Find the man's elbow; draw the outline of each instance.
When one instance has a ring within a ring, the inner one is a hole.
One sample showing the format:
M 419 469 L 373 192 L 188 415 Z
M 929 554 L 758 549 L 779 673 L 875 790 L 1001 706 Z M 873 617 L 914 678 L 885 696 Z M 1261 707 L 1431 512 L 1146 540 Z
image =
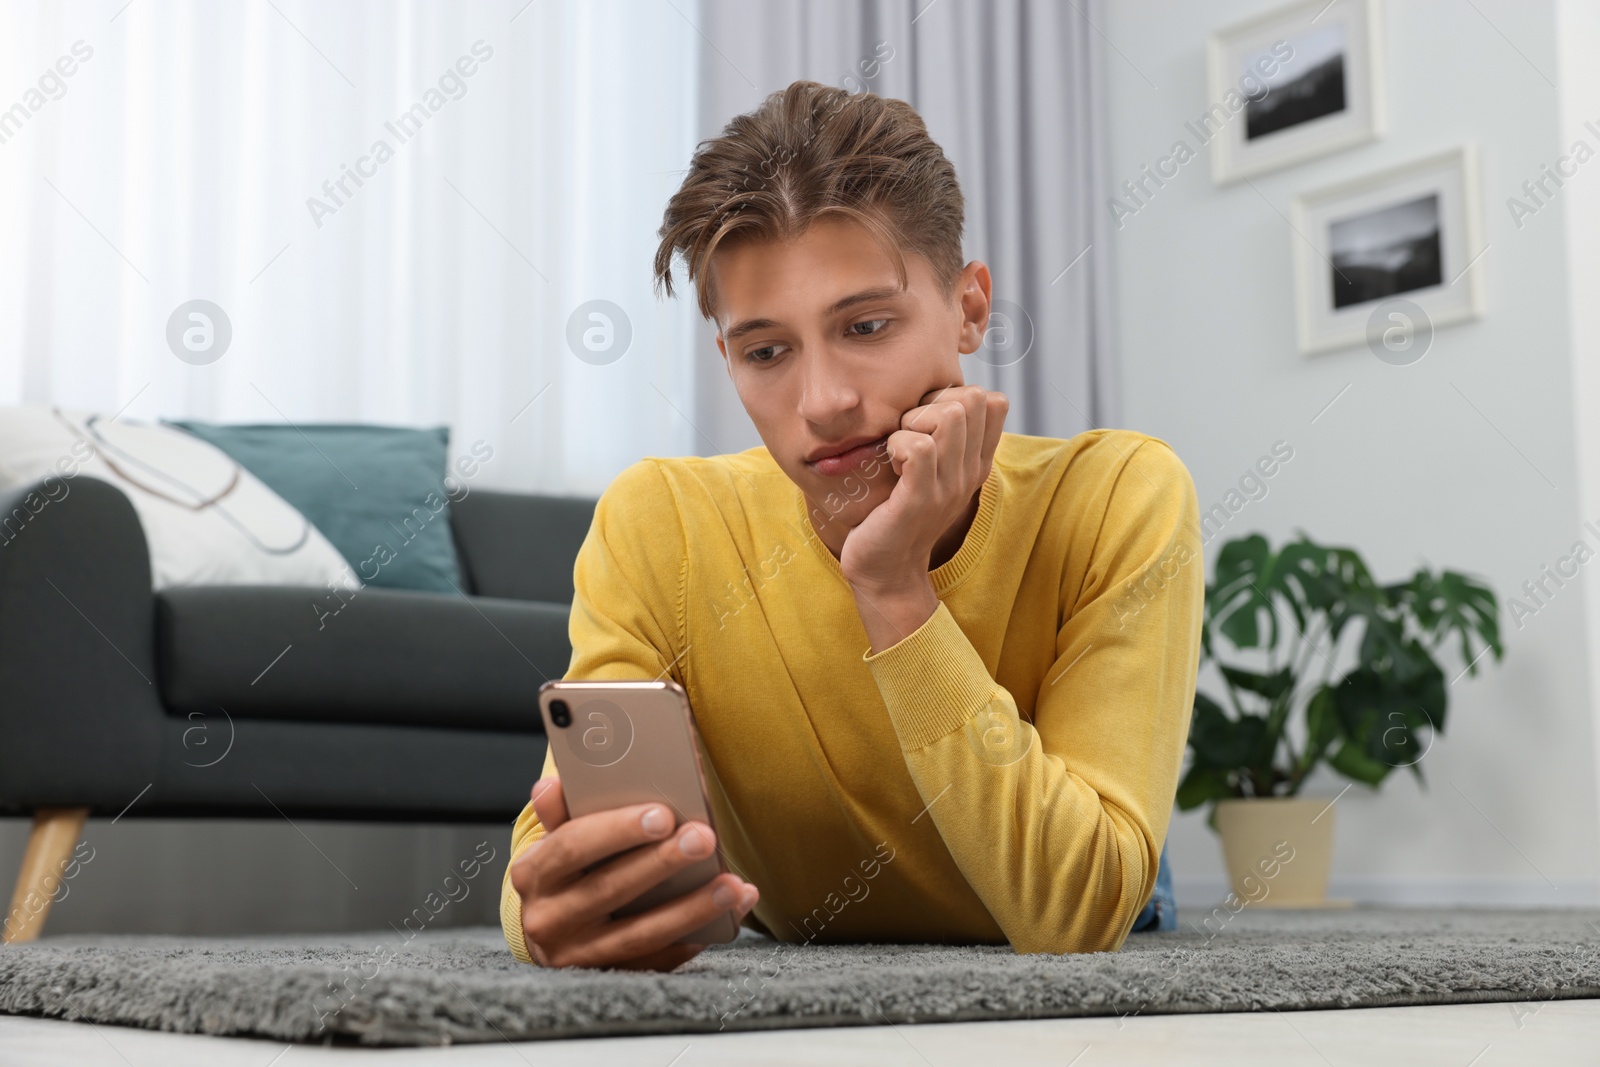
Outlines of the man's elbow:
M 1098 869 L 1087 871 L 1084 877 L 1064 893 L 1046 894 L 1042 906 L 1018 929 L 1007 932 L 1015 952 L 1060 954 L 1119 951 L 1154 889 L 1156 869 L 1151 863 L 1141 834 L 1128 847 L 1107 849 Z

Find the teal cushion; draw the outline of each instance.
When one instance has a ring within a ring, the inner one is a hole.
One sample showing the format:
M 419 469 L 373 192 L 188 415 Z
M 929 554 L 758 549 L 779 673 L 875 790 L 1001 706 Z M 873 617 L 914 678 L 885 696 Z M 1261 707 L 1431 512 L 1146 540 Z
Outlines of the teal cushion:
M 376 587 L 455 592 L 461 581 L 450 523 L 446 485 L 448 426 L 419 429 L 361 424 L 224 424 L 162 419 L 163 423 L 183 429 L 222 450 L 300 511 L 340 551 L 362 582 Z

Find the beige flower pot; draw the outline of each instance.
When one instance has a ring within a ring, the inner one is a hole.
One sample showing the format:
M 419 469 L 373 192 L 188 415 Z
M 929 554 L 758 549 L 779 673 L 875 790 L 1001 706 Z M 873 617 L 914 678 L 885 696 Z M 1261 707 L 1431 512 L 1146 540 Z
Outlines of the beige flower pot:
M 1294 797 L 1229 798 L 1216 802 L 1216 823 L 1233 892 L 1239 899 L 1257 907 L 1310 907 L 1349 906 L 1350 900 L 1329 901 L 1326 896 L 1332 848 L 1334 810 L 1326 799 Z

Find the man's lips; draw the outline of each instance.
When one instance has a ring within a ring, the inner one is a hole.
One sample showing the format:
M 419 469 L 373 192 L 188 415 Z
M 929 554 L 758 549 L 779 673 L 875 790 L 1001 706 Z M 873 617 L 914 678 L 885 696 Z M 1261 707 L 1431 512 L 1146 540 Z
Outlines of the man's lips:
M 805 461 L 815 470 L 825 476 L 834 476 L 853 468 L 879 452 L 887 438 L 888 434 L 848 448 L 842 452 Z

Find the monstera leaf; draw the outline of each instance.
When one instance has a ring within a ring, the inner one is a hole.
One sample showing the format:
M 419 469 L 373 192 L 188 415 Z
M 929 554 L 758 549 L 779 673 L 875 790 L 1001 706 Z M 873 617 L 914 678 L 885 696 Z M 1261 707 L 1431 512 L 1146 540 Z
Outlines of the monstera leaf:
M 1425 785 L 1421 762 L 1445 726 L 1448 702 L 1444 672 L 1433 653 L 1454 636 L 1467 674 L 1475 674 L 1477 661 L 1489 652 L 1502 659 L 1497 598 L 1488 587 L 1459 572 L 1419 570 L 1407 581 L 1381 586 L 1354 549 L 1316 544 L 1300 530 L 1297 538 L 1275 553 L 1264 536 L 1256 533 L 1226 542 L 1217 554 L 1213 580 L 1208 584 L 1200 638 L 1202 663 L 1214 664 L 1227 692 L 1223 703 L 1197 690 L 1188 741 L 1192 758 L 1176 792 L 1182 811 L 1228 797 L 1294 795 L 1314 768 L 1324 762 L 1346 777 L 1376 787 L 1394 770 L 1407 768 Z M 1354 646 L 1356 665 L 1339 677 L 1331 677 L 1341 648 Z M 1297 751 L 1289 727 L 1296 711 L 1303 713 L 1303 740 Z M 1244 653 L 1246 662 L 1224 662 L 1223 654 Z

